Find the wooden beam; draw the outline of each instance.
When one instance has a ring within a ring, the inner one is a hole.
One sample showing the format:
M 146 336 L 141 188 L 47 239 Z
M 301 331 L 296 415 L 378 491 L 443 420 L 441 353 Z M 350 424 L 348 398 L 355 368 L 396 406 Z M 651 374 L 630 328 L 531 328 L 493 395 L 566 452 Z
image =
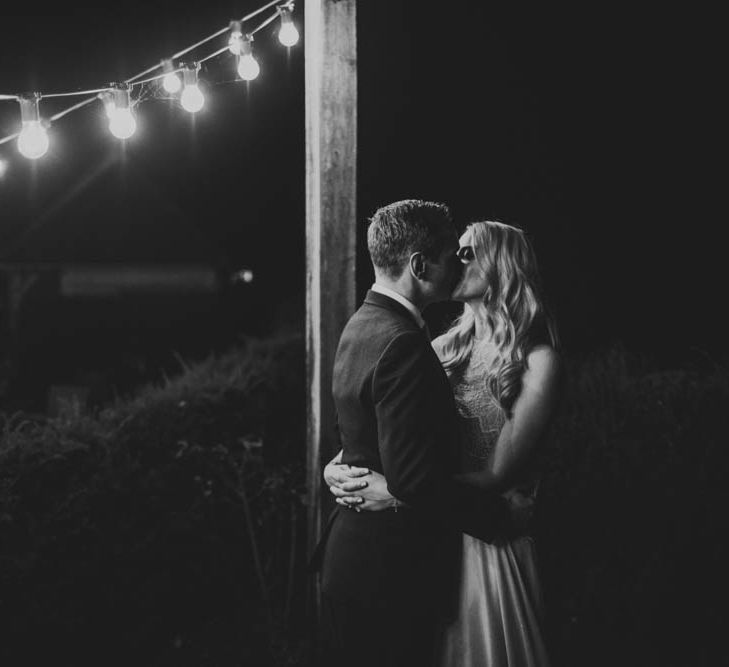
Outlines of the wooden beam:
M 309 551 L 318 542 L 321 532 L 323 510 L 331 505 L 320 493 L 322 465 L 336 452 L 334 409 L 331 393 L 332 368 L 337 343 L 343 327 L 355 308 L 357 96 L 356 29 L 356 0 L 305 0 L 306 123 L 307 309 L 308 446 L 307 467 Z M 312 592 L 313 613 L 318 617 L 319 585 L 315 583 Z

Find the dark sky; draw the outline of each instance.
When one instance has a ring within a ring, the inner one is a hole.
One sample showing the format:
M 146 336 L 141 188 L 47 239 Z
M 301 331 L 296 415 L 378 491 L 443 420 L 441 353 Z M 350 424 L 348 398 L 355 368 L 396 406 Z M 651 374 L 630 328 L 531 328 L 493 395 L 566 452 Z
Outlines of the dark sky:
M 396 0 L 374 0 L 359 3 L 359 216 L 362 221 L 379 205 L 411 196 L 447 202 L 460 222 L 489 218 L 517 224 L 531 232 L 568 345 L 582 350 L 620 340 L 630 348 L 682 363 L 698 349 L 722 355 L 722 250 L 715 239 L 722 210 L 707 211 L 696 182 L 701 163 L 692 150 L 702 131 L 691 97 L 700 86 L 689 58 L 703 40 L 686 18 L 632 12 L 630 17 L 569 12 L 494 9 L 495 3 L 415 3 Z M 59 120 L 53 131 L 53 152 L 33 166 L 18 156 L 13 143 L 0 148 L 8 169 L 0 181 L 0 257 L 11 260 L 211 260 L 256 269 L 258 287 L 273 301 L 304 293 L 304 134 L 303 43 L 286 53 L 268 28 L 255 39 L 263 75 L 249 87 L 233 81 L 231 57 L 209 61 L 201 76 L 208 82 L 207 108 L 194 119 L 165 101 L 148 101 L 139 107 L 139 134 L 122 149 L 105 128 L 100 104 Z M 3 10 L 4 37 L 0 42 L 0 93 L 81 89 L 124 78 L 258 6 L 258 2 L 144 3 L 132 1 L 90 10 L 61 2 L 38 19 L 31 6 Z M 17 105 L 0 102 L 0 133 L 11 132 L 17 120 Z M 359 273 L 361 293 L 372 277 L 363 255 Z M 47 114 L 63 107 L 49 100 L 42 108 Z M 303 1 L 295 12 L 303 33 Z

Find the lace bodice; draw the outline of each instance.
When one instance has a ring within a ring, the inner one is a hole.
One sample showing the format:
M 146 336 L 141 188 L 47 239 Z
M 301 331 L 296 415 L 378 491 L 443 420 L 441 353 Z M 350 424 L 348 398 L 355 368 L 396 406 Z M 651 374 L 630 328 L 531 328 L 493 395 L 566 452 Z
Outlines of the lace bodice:
M 496 443 L 500 432 L 506 420 L 505 412 L 491 392 L 486 382 L 488 357 L 484 354 L 474 352 L 468 362 L 453 372 L 449 378 L 452 386 L 459 415 L 460 441 L 460 472 L 469 472 L 483 469 L 485 462 Z

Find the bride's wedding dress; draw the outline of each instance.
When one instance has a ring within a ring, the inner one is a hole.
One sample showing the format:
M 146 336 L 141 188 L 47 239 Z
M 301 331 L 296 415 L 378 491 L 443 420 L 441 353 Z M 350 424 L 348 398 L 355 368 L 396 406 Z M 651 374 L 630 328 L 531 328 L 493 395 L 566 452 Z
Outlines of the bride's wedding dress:
M 544 641 L 542 619 L 542 595 L 538 577 L 534 540 L 527 535 L 496 544 L 487 544 L 464 533 L 462 568 L 458 613 L 454 621 L 444 628 L 438 647 L 438 664 L 444 667 L 545 667 L 549 664 Z M 459 413 L 462 432 L 461 471 L 468 472 L 483 469 L 486 459 L 497 441 L 499 433 L 506 420 L 504 412 L 486 385 L 486 360 L 474 353 L 466 364 L 452 374 L 451 380 Z M 535 497 L 537 486 L 535 479 L 527 479 L 518 490 Z

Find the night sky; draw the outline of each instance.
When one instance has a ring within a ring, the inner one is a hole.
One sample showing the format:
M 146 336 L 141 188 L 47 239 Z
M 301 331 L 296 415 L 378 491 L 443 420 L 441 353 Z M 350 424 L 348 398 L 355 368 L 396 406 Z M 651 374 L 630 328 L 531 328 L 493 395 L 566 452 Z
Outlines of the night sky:
M 619 341 L 632 351 L 655 356 L 660 365 L 678 365 L 703 355 L 722 356 L 721 245 L 714 240 L 721 211 L 706 211 L 694 182 L 702 165 L 691 150 L 702 130 L 689 97 L 699 85 L 686 57 L 702 39 L 677 17 L 633 14 L 619 17 L 541 9 L 538 13 L 497 10 L 488 3 L 416 3 L 384 0 L 359 3 L 359 216 L 361 223 L 379 206 L 408 196 L 448 202 L 459 222 L 491 218 L 523 226 L 532 235 L 567 347 L 581 352 Z M 304 281 L 304 62 L 302 41 L 287 54 L 270 26 L 256 36 L 255 47 L 263 72 L 251 85 L 234 81 L 232 56 L 208 61 L 201 72 L 208 94 L 205 110 L 193 118 L 170 101 L 152 100 L 139 105 L 139 131 L 124 147 L 107 132 L 100 102 L 62 119 L 53 128 L 51 153 L 33 165 L 18 155 L 14 143 L 0 146 L 6 169 L 0 180 L 0 258 L 4 261 L 209 261 L 230 271 L 250 266 L 257 276 L 251 296 L 271 312 L 279 304 L 292 304 L 303 317 Z M 32 6 L 13 6 L 0 45 L 0 92 L 84 90 L 125 78 L 259 6 L 258 2 L 142 3 L 132 1 L 95 9 L 59 3 L 38 19 Z M 0 102 L 0 133 L 13 132 L 19 116 L 16 103 Z M 357 269 L 360 297 L 372 279 L 365 253 Z M 65 101 L 49 100 L 41 106 L 46 114 L 62 109 Z M 200 49 L 205 55 L 224 43 L 225 36 Z M 303 34 L 303 1 L 294 14 Z

